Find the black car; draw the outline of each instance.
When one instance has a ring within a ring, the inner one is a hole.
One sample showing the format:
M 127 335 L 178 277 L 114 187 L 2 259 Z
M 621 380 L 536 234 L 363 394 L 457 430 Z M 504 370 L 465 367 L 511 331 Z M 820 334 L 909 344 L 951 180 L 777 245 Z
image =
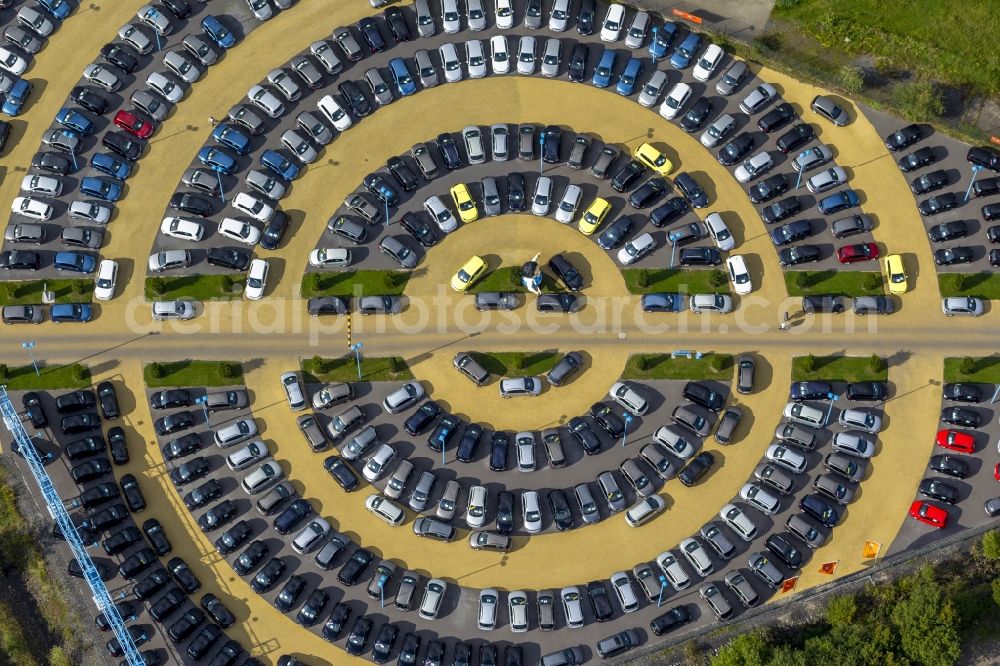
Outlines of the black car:
M 404 423 L 404 428 L 410 435 L 415 436 L 419 434 L 436 418 L 443 412 L 440 407 L 435 401 L 427 401 L 420 406 Z
M 441 452 L 456 433 L 462 422 L 458 417 L 450 414 L 445 414 L 438 423 L 427 439 L 428 446 L 435 452 Z
M 680 122 L 681 129 L 688 133 L 696 132 L 703 124 L 712 111 L 713 107 L 711 99 L 707 97 L 700 97 L 682 118 Z
M 810 494 L 803 497 L 799 503 L 799 508 L 810 516 L 816 519 L 823 525 L 827 527 L 832 527 L 836 525 L 840 518 L 839 509 L 824 498 L 816 494 Z
M 154 594 L 161 589 L 170 581 L 170 577 L 166 570 L 161 568 L 155 570 L 136 583 L 132 588 L 132 595 L 141 600 L 145 600 L 150 598 Z
M 672 197 L 656 208 L 649 212 L 649 217 L 650 221 L 656 228 L 662 228 L 681 216 L 691 208 L 683 197 Z
M 802 307 L 805 312 L 810 313 L 826 312 L 835 313 L 841 313 L 845 311 L 845 307 L 844 300 L 838 296 L 828 295 L 815 295 L 803 297 Z
M 297 624 L 301 626 L 309 627 L 314 625 L 324 611 L 329 599 L 329 593 L 322 589 L 315 589 L 309 596 L 297 614 L 295 619 Z
M 195 636 L 188 645 L 185 653 L 192 659 L 197 661 L 202 659 L 223 635 L 222 631 L 216 624 L 206 624 Z
M 789 181 L 784 174 L 777 174 L 769 177 L 751 187 L 748 191 L 748 196 L 752 202 L 757 204 L 766 202 L 787 191 L 790 187 Z
M 646 169 L 643 164 L 635 160 L 630 160 L 618 170 L 612 178 L 611 181 L 612 188 L 619 192 L 624 192 L 628 189 L 642 176 Z
M 147 540 L 153 548 L 157 555 L 162 556 L 168 553 L 172 550 L 172 545 L 166 535 L 159 521 L 151 518 L 143 522 L 142 528 Z
M 959 205 L 959 194 L 950 192 L 931 197 L 923 201 L 918 205 L 918 209 L 923 216 L 933 216 L 952 209 Z
M 402 157 L 395 156 L 388 159 L 386 165 L 388 170 L 393 177 L 406 193 L 412 191 L 420 184 L 416 174 Z
M 775 246 L 784 246 L 804 239 L 808 237 L 812 234 L 812 225 L 810 220 L 806 219 L 802 219 L 774 228 L 770 233 L 770 237 Z
M 353 469 L 345 462 L 335 455 L 331 455 L 324 459 L 324 467 L 329 474 L 345 492 L 349 492 L 355 489 L 359 484 L 359 480 Z
M 985 147 L 973 146 L 968 150 L 966 158 L 968 162 L 996 172 L 1000 171 L 1000 152 L 991 147 Z
M 229 610 L 214 594 L 207 593 L 200 599 L 200 605 L 212 619 L 223 628 L 227 628 L 235 624 L 236 618 Z
M 138 625 L 132 625 L 127 627 L 129 634 L 133 640 L 133 642 L 137 647 L 144 644 L 149 640 L 150 636 L 146 629 Z M 114 657 L 121 657 L 124 653 L 117 637 L 112 637 L 106 644 L 107 651 Z
M 127 45 L 119 43 L 107 43 L 100 50 L 100 57 L 107 62 L 121 69 L 126 73 L 133 73 L 139 66 L 139 54 L 131 47 Z
M 157 621 L 161 622 L 176 610 L 183 604 L 187 597 L 179 588 L 171 587 L 155 603 L 150 606 L 150 616 Z
M 618 415 L 614 413 L 611 407 L 603 403 L 597 402 L 590 409 L 590 415 L 599 426 L 609 435 L 615 439 L 621 437 L 625 429 L 625 423 Z
M 796 125 L 787 132 L 777 139 L 777 146 L 782 153 L 787 154 L 812 140 L 815 136 L 814 128 L 810 125 L 805 123 L 801 123 Z
M 70 473 L 71 477 L 78 485 L 98 478 L 111 472 L 111 465 L 107 458 L 101 457 L 82 463 L 71 468 Z
M 581 0 L 580 7 L 577 16 L 577 33 L 584 36 L 592 35 L 596 21 L 596 4 L 595 0 Z
M 175 557 L 167 562 L 167 569 L 177 584 L 187 593 L 191 594 L 198 590 L 201 586 L 200 582 L 183 559 L 179 557 Z
M 609 595 L 603 581 L 593 581 L 585 585 L 595 619 L 599 622 L 605 622 L 611 620 L 613 616 L 613 611 Z
M 687 383 L 683 390 L 683 396 L 687 399 L 694 403 L 702 406 L 714 412 L 720 411 L 725 402 L 725 396 L 716 391 L 712 388 L 698 382 L 693 381 Z
M 925 147 L 917 150 L 905 156 L 898 161 L 899 168 L 904 172 L 910 172 L 935 163 L 937 160 L 933 148 Z
M 292 531 L 307 517 L 312 514 L 313 510 L 311 504 L 306 500 L 302 498 L 296 499 L 273 520 L 273 525 L 275 529 L 279 534 L 286 535 Z
M 811 244 L 805 244 L 793 247 L 781 249 L 778 254 L 779 263 L 784 267 L 800 265 L 805 263 L 816 262 L 821 259 L 821 251 L 819 247 Z
M 108 381 L 103 381 L 97 385 L 97 394 L 100 404 L 103 418 L 110 420 L 118 419 L 120 411 L 114 387 L 112 383 Z
M 99 435 L 94 435 L 71 442 L 64 447 L 64 454 L 68 460 L 74 461 L 89 457 L 105 451 L 106 445 L 103 437 Z
M 232 666 L 244 651 L 242 646 L 238 641 L 230 639 L 225 642 L 222 648 L 218 651 L 213 659 L 208 666 Z M 254 662 L 259 666 L 260 662 L 253 658 L 243 661 L 243 666 L 255 666 Z
M 962 426 L 972 428 L 978 428 L 982 423 L 982 419 L 981 414 L 968 408 L 958 407 L 944 407 L 941 412 L 940 420 L 951 425 Z
M 254 569 L 270 554 L 270 550 L 266 543 L 259 540 L 255 540 L 233 561 L 232 565 L 236 573 L 242 576 L 246 576 Z
M 372 660 L 378 664 L 382 664 L 388 661 L 399 630 L 397 626 L 389 622 L 382 625 L 376 635 L 372 648 Z
M 491 438 L 489 466 L 492 471 L 504 471 L 507 466 L 508 451 L 511 440 L 510 434 L 502 431 L 495 431 Z
M 32 168 L 60 175 L 64 175 L 68 174 L 73 166 L 73 162 L 68 158 L 56 153 L 48 152 L 39 152 L 34 155 L 31 161 Z
M 212 214 L 214 206 L 212 202 L 208 199 L 198 195 L 185 192 L 180 192 L 173 194 L 167 205 L 172 209 L 178 210 L 201 217 L 206 217 Z
M 759 119 L 757 125 L 760 130 L 766 133 L 770 133 L 782 127 L 795 118 L 796 115 L 793 107 L 788 102 L 783 102 L 763 116 Z
M 108 556 L 113 556 L 122 552 L 132 545 L 142 540 L 142 534 L 135 526 L 128 526 L 116 532 L 102 541 L 102 547 Z
M 497 504 L 495 525 L 497 532 L 504 535 L 508 535 L 513 531 L 514 523 L 514 494 L 508 491 L 501 491 L 497 497 Z
M 784 220 L 797 214 L 801 211 L 801 202 L 797 196 L 792 196 L 771 204 L 761 209 L 760 213 L 761 217 L 766 224 L 773 224 Z
M 562 490 L 556 489 L 548 492 L 548 501 L 553 517 L 554 524 L 559 531 L 565 531 L 574 528 L 574 520 L 565 494 Z
M 922 495 L 929 498 L 950 504 L 955 504 L 959 498 L 959 490 L 955 487 L 937 478 L 928 478 L 922 480 L 918 487 L 918 492 Z
M 275 608 L 282 612 L 288 612 L 295 606 L 299 597 L 305 588 L 306 582 L 300 575 L 292 574 L 275 598 L 274 603 Z
M 356 584 L 374 557 L 371 552 L 363 548 L 359 548 L 353 552 L 349 559 L 342 567 L 337 575 L 337 580 L 344 585 L 352 585 Z
M 934 260 L 937 265 L 944 266 L 959 265 L 957 264 L 971 263 L 974 258 L 974 251 L 969 246 L 956 246 L 951 248 L 939 249 L 934 252 Z
M 99 531 L 104 531 L 111 527 L 119 524 L 128 518 L 129 512 L 123 504 L 114 504 L 95 513 L 90 516 L 87 521 L 87 525 L 92 529 Z
M 880 402 L 886 400 L 888 393 L 888 387 L 885 382 L 877 381 L 864 381 L 849 383 L 846 390 L 846 398 L 851 401 L 871 401 Z
M 560 150 L 562 130 L 558 126 L 552 125 L 548 125 L 540 136 L 540 140 L 542 148 L 542 158 L 545 163 L 557 163 L 561 161 L 560 156 Z
M 434 227 L 422 219 L 418 214 L 412 212 L 408 212 L 403 214 L 400 220 L 400 226 L 418 241 L 423 247 L 432 247 L 439 241 L 438 234 Z
M 722 147 L 717 155 L 717 159 L 723 166 L 731 166 L 739 161 L 753 149 L 754 145 L 754 139 L 749 133 L 742 133 L 732 139 Z
M 271 589 L 276 585 L 278 580 L 284 573 L 287 567 L 283 560 L 279 558 L 273 557 L 259 570 L 250 583 L 252 589 L 259 594 L 263 594 Z
M 131 579 L 158 561 L 154 552 L 148 548 L 142 548 L 137 551 L 124 560 L 119 566 L 118 572 L 121 577 L 127 580 Z
M 658 616 L 651 620 L 649 625 L 654 635 L 659 636 L 690 622 L 692 618 L 690 613 L 685 606 L 677 606 Z
M 390 182 L 380 174 L 373 173 L 365 176 L 362 181 L 363 186 L 373 195 L 377 198 L 379 202 L 383 205 L 387 203 L 394 206 L 399 201 L 400 196 Z
M 403 637 L 399 651 L 397 666 L 416 666 L 421 642 L 420 636 L 413 632 L 407 632 Z
M 11 270 L 21 270 L 34 271 L 39 269 L 41 264 L 40 254 L 32 251 L 17 250 L 0 252 L 0 269 Z
M 190 393 L 187 389 L 169 389 L 171 390 L 159 391 L 153 394 L 150 399 L 151 406 L 155 409 L 166 409 L 189 406 L 193 403 Z
M 510 212 L 522 212 L 526 209 L 527 203 L 525 192 L 525 180 L 523 175 L 518 173 L 509 173 L 507 177 L 508 208 Z
M 122 427 L 115 426 L 108 430 L 108 441 L 112 460 L 115 465 L 123 465 L 128 463 L 130 459 L 127 446 L 127 441 Z
M 642 185 L 630 194 L 628 201 L 633 208 L 645 208 L 655 200 L 664 192 L 669 188 L 664 178 L 654 177 L 648 180 Z
M 922 137 L 922 129 L 916 124 L 911 124 L 902 128 L 885 138 L 885 144 L 889 151 L 894 152 L 901 150 L 919 141 Z
M 967 383 L 946 383 L 942 389 L 942 397 L 946 400 L 970 403 L 979 403 L 982 399 L 982 390 L 978 385 Z
M 373 53 L 378 53 L 386 49 L 386 43 L 382 34 L 378 27 L 378 25 L 372 17 L 364 17 L 358 24 L 362 37 Z
M 201 435 L 197 433 L 188 433 L 167 443 L 162 450 L 165 460 L 175 460 L 190 455 L 199 451 L 202 447 Z
M 815 381 L 800 381 L 792 384 L 790 391 L 790 399 L 797 402 L 809 400 L 824 400 L 828 399 L 833 390 L 832 386 L 827 382 Z
M 597 242 L 600 247 L 607 250 L 615 248 L 624 242 L 625 239 L 634 227 L 634 221 L 632 217 L 623 215 L 607 226 L 604 230 L 598 237 Z
M 332 642 L 338 639 L 351 615 L 351 608 L 345 602 L 337 602 L 333 608 L 321 631 L 322 637 L 326 640 Z
M 586 76 L 587 63 L 589 58 L 589 49 L 587 44 L 578 42 L 575 43 L 568 62 L 568 77 L 570 81 L 577 82 L 581 82 L 585 80 Z
M 217 247 L 208 249 L 207 258 L 209 264 L 232 270 L 243 271 L 248 268 L 251 258 L 250 253 L 237 248 L 221 247 Z
M 392 6 L 388 8 L 384 11 L 383 16 L 387 23 L 390 31 L 394 39 L 397 43 L 412 40 L 412 35 L 403 13 L 399 7 Z
M 569 421 L 569 428 L 570 432 L 587 455 L 594 455 L 600 450 L 601 444 L 600 440 L 586 420 L 581 417 L 575 417 Z
M 561 254 L 555 254 L 549 260 L 547 264 L 562 284 L 571 291 L 579 291 L 583 285 L 583 278 L 577 269 Z
M 461 156 L 457 144 L 452 136 L 446 132 L 438 136 L 435 141 L 447 169 L 454 170 L 462 166 Z
M 956 240 L 969 236 L 969 229 L 968 224 L 964 221 L 959 220 L 939 224 L 932 226 L 928 231 L 928 236 L 931 241 L 936 242 L 944 242 Z
M 88 110 L 99 115 L 105 114 L 109 107 L 109 101 L 99 93 L 88 87 L 84 86 L 78 86 L 72 89 L 70 97 L 76 103 Z
M 77 559 L 73 558 L 67 566 L 67 573 L 73 577 L 84 578 L 83 570 Z M 111 570 L 105 564 L 98 562 L 94 562 L 94 566 L 98 573 L 102 581 L 108 581 L 112 576 Z
M 703 451 L 690 462 L 678 475 L 678 479 L 686 486 L 693 486 L 705 475 L 714 463 L 715 459 L 713 455 L 707 451 Z
M 911 181 L 910 188 L 914 194 L 925 194 L 940 189 L 948 184 L 949 180 L 946 170 L 937 170 L 929 172 L 918 177 Z
M 166 9 L 178 20 L 182 20 L 190 16 L 192 12 L 192 8 L 188 0 L 161 0 L 161 2 Z
M 483 432 L 482 427 L 477 424 L 469 424 L 464 429 L 457 448 L 456 457 L 460 462 L 471 462 L 474 456 Z
M 158 419 L 154 422 L 154 428 L 157 434 L 162 436 L 178 432 L 193 427 L 195 422 L 195 416 L 189 411 L 183 411 L 165 416 Z
M 170 476 L 172 483 L 176 486 L 180 486 L 199 479 L 207 474 L 211 465 L 206 457 L 201 456 L 190 460 L 170 471 Z
M 679 254 L 679 264 L 682 266 L 715 266 L 721 264 L 722 258 L 721 254 L 718 249 L 709 247 L 696 247 L 694 248 L 682 248 Z
M 543 294 L 537 297 L 536 302 L 536 309 L 540 312 L 557 312 L 570 313 L 578 311 L 582 306 L 581 299 L 573 294 L 562 293 L 556 294 Z
M 350 109 L 356 116 L 361 117 L 367 116 L 372 110 L 371 104 L 365 96 L 360 87 L 354 81 L 344 81 L 338 85 L 338 91 L 347 104 Z
M 122 476 L 119 483 L 130 511 L 137 513 L 143 511 L 146 507 L 146 502 L 135 476 L 131 474 L 127 474 Z
M 73 434 L 80 433 L 95 429 L 100 427 L 100 421 L 96 413 L 89 412 L 87 413 L 79 414 L 63 417 L 60 424 L 63 434 Z
M 106 133 L 102 138 L 102 145 L 130 161 L 134 161 L 139 158 L 143 151 L 144 144 L 133 138 L 129 135 L 121 131 L 112 131 Z
M 793 537 L 787 533 L 781 533 L 773 534 L 766 539 L 765 546 L 780 560 L 786 565 L 792 569 L 796 569 L 800 568 L 804 560 L 804 556 L 801 548 L 797 547 L 796 543 Z
M 113 482 L 105 482 L 89 488 L 79 495 L 79 504 L 88 509 L 93 508 L 105 502 L 118 497 L 120 493 L 117 485 Z
M 214 545 L 218 552 L 224 556 L 234 551 L 249 541 L 253 534 L 253 530 L 249 523 L 245 520 L 241 520 L 226 531 L 215 540 Z
M 273 215 L 270 221 L 264 228 L 259 241 L 260 245 L 266 249 L 272 250 L 277 249 L 289 224 L 289 217 L 284 211 L 276 210 Z
M 81 390 L 61 395 L 55 399 L 56 410 L 61 414 L 71 413 L 94 407 L 96 404 L 96 400 L 94 392 L 90 390 Z
M 674 184 L 681 193 L 692 208 L 705 208 L 708 204 L 708 198 L 706 193 L 697 183 L 691 175 L 685 172 L 681 172 L 676 175 L 674 179 Z
M 351 655 L 358 656 L 364 651 L 364 647 L 373 625 L 372 620 L 364 616 L 356 618 L 350 633 L 347 638 L 345 646 L 345 650 Z
M 41 403 L 41 397 L 37 392 L 31 391 L 26 393 L 22 397 L 22 404 L 29 420 L 34 428 L 40 429 L 48 426 L 48 420 Z

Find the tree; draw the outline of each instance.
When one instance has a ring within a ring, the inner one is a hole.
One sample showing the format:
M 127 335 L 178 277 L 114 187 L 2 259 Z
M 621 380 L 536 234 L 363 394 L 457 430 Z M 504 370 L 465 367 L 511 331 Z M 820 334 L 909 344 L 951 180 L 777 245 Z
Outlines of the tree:
M 321 273 L 307 273 L 305 280 L 305 287 L 308 294 L 316 294 L 321 291 L 323 284 L 323 279 Z
M 648 288 L 650 279 L 648 271 L 644 269 L 640 269 L 637 273 L 636 278 L 636 283 L 637 287 L 642 288 Z
M 920 570 L 912 580 L 912 586 L 908 594 L 896 604 L 891 613 L 892 623 L 896 626 L 903 651 L 911 661 L 927 666 L 952 666 L 960 654 L 961 641 L 957 629 L 958 623 L 957 612 L 951 600 L 945 597 L 939 584 L 934 577 L 933 569 L 928 566 Z
M 711 354 L 710 361 L 711 367 L 717 372 L 721 372 L 725 367 L 730 359 L 727 355 L 721 354 Z
M 834 626 L 843 625 L 851 625 L 853 622 L 857 613 L 857 601 L 855 595 L 847 594 L 831 598 L 826 609 L 826 618 L 829 623 Z
M 811 285 L 811 281 L 809 273 L 805 271 L 795 271 L 795 277 L 794 281 L 796 288 L 802 290 L 806 289 Z
M 877 354 L 872 354 L 869 360 L 869 365 L 871 372 L 876 373 L 880 372 L 883 368 L 883 359 Z
M 163 277 L 155 276 L 147 279 L 147 286 L 151 292 L 157 295 L 163 295 L 167 289 L 166 281 Z
M 712 287 L 721 287 L 727 284 L 728 278 L 725 272 L 718 269 L 714 269 L 709 276 L 709 282 Z
M 153 362 L 148 365 L 149 375 L 154 379 L 162 379 L 165 373 L 162 364 L 157 362 Z
M 996 578 L 991 582 L 992 592 L 992 597 L 997 606 L 1000 606 L 1000 578 Z
M 221 362 L 219 368 L 220 376 L 225 379 L 233 379 L 239 375 L 240 369 L 240 364 L 233 362 Z
M 864 89 L 865 79 L 864 70 L 860 67 L 853 65 L 843 65 L 838 72 L 838 80 L 842 87 L 847 91 L 855 94 L 860 92 Z
M 993 560 L 1000 560 L 1000 529 L 994 529 L 984 535 L 981 542 L 983 555 L 988 559 Z
M 803 357 L 801 361 L 801 369 L 806 373 L 811 373 L 815 371 L 816 367 L 816 359 L 814 355 L 810 354 Z
M 325 374 L 329 372 L 333 369 L 333 364 L 332 360 L 324 358 L 316 354 L 312 359 L 313 371 L 320 374 Z
M 223 275 L 221 279 L 221 289 L 223 293 L 228 293 L 232 291 L 234 284 L 233 278 L 229 275 Z
M 635 365 L 636 369 L 642 372 L 646 371 L 648 368 L 648 363 L 647 358 L 643 355 L 636 355 L 635 359 Z
M 711 661 L 712 666 L 757 666 L 768 663 L 771 651 L 770 644 L 770 638 L 766 630 L 757 630 L 741 634 L 719 649 L 718 653 Z
M 89 372 L 87 368 L 80 364 L 74 364 L 72 371 L 72 375 L 74 379 L 81 382 L 87 380 L 89 376 Z
M 406 363 L 401 357 L 392 356 L 389 361 L 390 367 L 390 372 L 397 375 L 405 372 L 406 368 Z
M 9 369 L 6 364 L 0 363 L 0 380 L 4 380 L 8 379 L 9 375 Z
M 882 285 L 882 276 L 877 273 L 870 273 L 864 278 L 862 286 L 865 290 L 870 291 L 878 290 Z
M 975 372 L 976 366 L 975 360 L 971 357 L 966 356 L 962 359 L 960 364 L 959 371 L 962 375 L 971 375 Z

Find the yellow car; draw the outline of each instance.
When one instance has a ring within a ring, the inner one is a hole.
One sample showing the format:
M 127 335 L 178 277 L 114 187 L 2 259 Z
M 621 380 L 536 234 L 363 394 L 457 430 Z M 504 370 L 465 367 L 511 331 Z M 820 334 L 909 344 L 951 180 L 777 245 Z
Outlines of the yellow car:
M 907 276 L 904 269 L 901 255 L 893 254 L 885 257 L 885 266 L 886 278 L 890 293 L 895 294 L 902 294 L 907 292 L 908 288 Z
M 477 221 L 479 214 L 476 204 L 472 198 L 466 185 L 461 182 L 452 187 L 450 191 L 455 205 L 463 222 L 467 223 Z
M 452 279 L 450 285 L 452 289 L 458 292 L 464 292 L 487 271 L 487 263 L 479 256 L 473 255 L 458 271 Z
M 592 235 L 599 227 L 610 210 L 611 206 L 609 202 L 603 198 L 597 197 L 584 213 L 578 225 L 579 230 L 585 235 Z
M 642 143 L 634 150 L 634 157 L 639 161 L 660 175 L 665 176 L 671 172 L 673 165 L 666 155 L 658 150 L 648 143 Z

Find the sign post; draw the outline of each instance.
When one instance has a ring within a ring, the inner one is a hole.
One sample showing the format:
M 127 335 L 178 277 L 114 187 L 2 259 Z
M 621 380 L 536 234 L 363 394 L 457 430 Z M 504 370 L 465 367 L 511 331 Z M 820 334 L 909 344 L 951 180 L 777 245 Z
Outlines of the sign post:
M 540 175 L 544 174 L 544 147 L 546 135 L 544 131 L 542 131 L 539 136 L 540 142 Z
M 37 363 L 32 351 L 35 346 L 35 341 L 24 341 L 21 343 L 23 349 L 27 350 L 31 359 L 32 364 L 37 376 L 40 376 L 40 371 L 38 367 Z
M 207 410 L 207 394 L 195 399 L 194 404 L 202 404 L 204 415 L 206 422 L 210 421 L 209 420 L 209 414 Z
M 226 202 L 223 183 L 221 179 L 221 171 L 215 170 L 219 186 L 220 196 L 221 201 L 224 203 Z
M 627 429 L 629 424 L 633 421 L 633 417 L 630 413 L 626 412 L 623 414 L 624 420 L 624 426 L 622 440 L 622 447 L 625 448 L 626 444 Z
M 661 584 L 659 596 L 657 602 L 657 606 L 658 608 L 662 605 L 664 593 L 667 587 L 667 580 L 663 574 L 659 575 L 660 586 Z
M 362 378 L 362 373 L 360 363 L 360 350 L 364 344 L 360 342 L 355 343 L 350 346 L 350 350 L 354 352 L 356 357 L 357 368 L 358 378 L 360 381 Z

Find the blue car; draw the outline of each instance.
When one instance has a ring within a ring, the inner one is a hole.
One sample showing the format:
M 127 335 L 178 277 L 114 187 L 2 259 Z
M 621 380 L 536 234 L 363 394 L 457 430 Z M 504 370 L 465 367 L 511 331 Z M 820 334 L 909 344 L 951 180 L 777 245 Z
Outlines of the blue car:
M 268 149 L 260 156 L 260 163 L 279 177 L 286 181 L 290 181 L 296 178 L 299 174 L 301 167 L 274 150 Z
M 24 79 L 19 79 L 10 89 L 2 106 L 2 113 L 11 117 L 19 115 L 23 106 L 31 92 L 33 88 L 32 84 L 28 81 Z
M 207 15 L 201 22 L 201 27 L 210 38 L 219 46 L 225 49 L 229 49 L 236 44 L 236 38 L 221 22 L 215 15 Z
M 678 47 L 675 52 L 670 61 L 672 66 L 677 69 L 683 69 L 689 66 L 695 55 L 701 46 L 702 38 L 697 34 L 691 32 Z
M 56 119 L 58 123 L 67 128 L 72 130 L 81 136 L 90 136 L 94 130 L 94 123 L 85 113 L 80 110 L 63 107 L 57 114 Z
M 406 66 L 405 61 L 401 58 L 397 57 L 392 59 L 389 63 L 389 67 L 398 91 L 401 96 L 409 96 L 416 92 L 416 85 Z
M 123 192 L 121 184 L 116 181 L 109 181 L 101 178 L 93 177 L 86 177 L 81 180 L 80 191 L 87 195 L 92 196 L 107 202 L 113 202 L 118 201 L 121 197 Z
M 212 133 L 212 139 L 234 150 L 240 155 L 246 155 L 252 148 L 250 137 L 235 126 L 226 122 L 217 126 Z
M 855 207 L 859 205 L 859 199 L 856 193 L 850 188 L 826 197 L 819 201 L 818 205 L 819 211 L 825 215 L 830 215 L 836 213 Z
M 67 252 L 57 252 L 54 261 L 54 267 L 60 271 L 66 271 L 87 274 L 93 272 L 96 266 L 96 259 L 91 255 L 79 252 L 65 251 Z
M 605 88 L 610 85 L 611 75 L 614 68 L 616 54 L 612 50 L 605 48 L 599 62 L 594 71 L 592 83 L 595 87 L 601 88 Z
M 55 304 L 50 307 L 50 318 L 55 323 L 62 323 L 66 322 L 77 323 L 84 323 L 89 322 L 92 318 L 92 309 L 91 304 L 75 303 L 69 304 Z
M 669 53 L 673 42 L 678 32 L 678 25 L 674 22 L 666 22 L 663 26 L 653 27 L 653 36 L 648 48 L 649 55 L 656 61 L 664 59 Z
M 72 9 L 71 5 L 65 0 L 37 0 L 37 4 L 44 8 L 50 13 L 58 19 L 63 20 L 71 13 Z
M 633 57 L 629 61 L 616 86 L 616 92 L 621 95 L 627 96 L 633 94 L 638 78 L 641 74 L 643 67 L 642 61 L 637 58 Z
M 131 165 L 126 161 L 108 153 L 97 153 L 91 159 L 91 167 L 115 178 L 119 180 L 125 180 L 131 174 Z
M 232 174 L 236 168 L 236 159 L 219 146 L 205 146 L 197 153 L 197 159 L 204 165 L 216 171 L 227 174 Z

